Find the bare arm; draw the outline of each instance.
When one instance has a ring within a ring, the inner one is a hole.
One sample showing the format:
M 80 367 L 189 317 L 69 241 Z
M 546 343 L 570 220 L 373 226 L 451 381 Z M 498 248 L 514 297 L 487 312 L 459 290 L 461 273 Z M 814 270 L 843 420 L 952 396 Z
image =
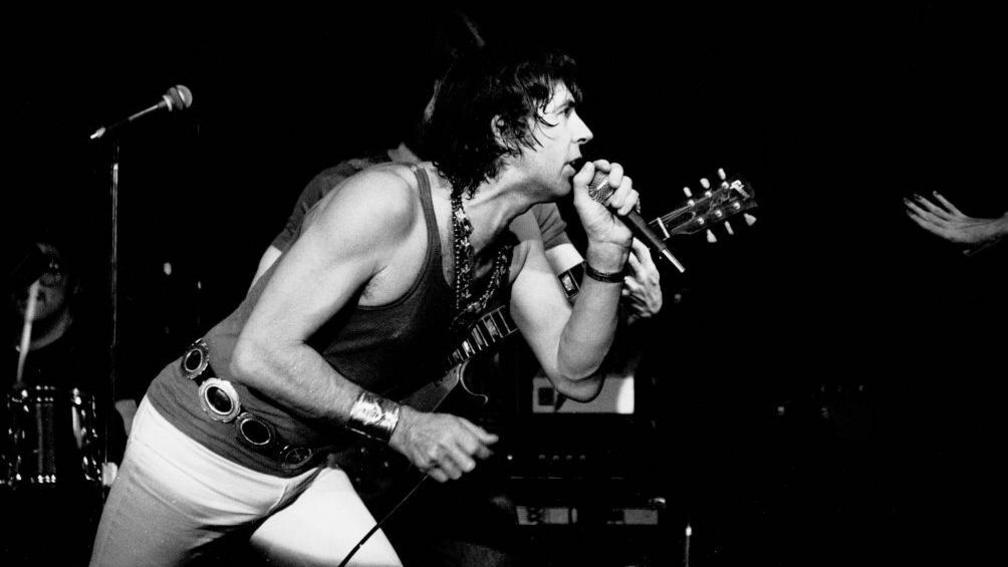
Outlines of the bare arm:
M 271 244 L 264 252 L 261 257 L 255 274 L 250 285 L 251 288 L 259 279 L 273 264 L 281 255 L 281 251 L 273 245 Z
M 300 236 L 277 265 L 240 334 L 230 366 L 235 376 L 301 416 L 346 424 L 362 388 L 334 370 L 307 342 L 308 337 L 362 291 L 372 304 L 388 303 L 404 294 L 422 266 L 427 238 L 421 207 L 413 190 L 400 177 L 387 172 L 368 172 L 348 181 L 341 192 L 313 210 Z M 388 445 L 406 456 L 419 468 L 442 482 L 475 468 L 475 457 L 484 458 L 490 454 L 488 447 L 497 437 L 461 418 L 445 414 L 418 412 L 404 405 Z
M 569 305 L 543 252 L 541 240 L 530 238 L 527 242 L 529 251 L 524 265 L 513 285 L 511 309 L 516 321 L 546 374 L 554 384 L 567 384 L 588 379 L 599 367 L 612 342 L 616 326 L 622 281 L 611 283 L 585 277 L 578 299 L 573 308 Z M 588 238 L 587 263 L 600 272 L 614 273 L 622 270 L 629 252 L 631 233 L 605 207 L 591 200 L 587 193 L 587 183 L 591 180 L 596 166 L 610 171 L 610 182 L 616 189 L 609 201 L 612 207 L 624 213 L 635 206 L 637 196 L 630 179 L 623 177 L 621 166 L 600 161 L 586 164 L 574 178 L 575 204 Z
M 626 316 L 628 325 L 643 319 L 648 319 L 660 313 L 663 303 L 663 296 L 660 284 L 660 273 L 652 258 L 650 251 L 645 244 L 634 238 L 632 245 L 632 252 L 628 259 L 630 270 L 625 277 L 622 293 L 624 304 L 628 309 Z M 557 276 L 581 264 L 585 260 L 572 244 L 564 243 L 545 250 L 545 254 L 552 269 Z
M 632 252 L 628 260 L 632 271 L 626 275 L 621 293 L 625 309 L 623 315 L 629 326 L 641 320 L 651 318 L 659 312 L 662 306 L 662 291 L 660 285 L 660 275 L 647 247 L 638 240 L 634 239 Z M 601 369 L 587 379 L 576 381 L 562 381 L 554 382 L 554 386 L 560 394 L 577 401 L 591 401 L 601 390 L 605 374 Z M 583 262 L 583 258 L 574 246 L 568 242 L 546 249 L 545 254 L 553 270 L 558 276 Z M 612 348 L 604 367 L 610 367 L 627 363 L 626 356 L 636 356 L 637 352 L 627 352 L 626 349 Z M 613 358 L 615 353 L 620 353 L 619 360 Z M 572 301 L 576 301 L 578 296 L 574 296 Z M 620 341 L 618 336 L 613 340 Z
M 238 339 L 232 360 L 232 369 L 239 378 L 303 416 L 345 423 L 353 403 L 361 389 L 332 369 L 319 354 L 304 342 L 386 267 L 413 231 L 416 217 L 408 186 L 391 174 L 372 174 L 361 178 L 326 206 L 291 247 L 263 291 Z

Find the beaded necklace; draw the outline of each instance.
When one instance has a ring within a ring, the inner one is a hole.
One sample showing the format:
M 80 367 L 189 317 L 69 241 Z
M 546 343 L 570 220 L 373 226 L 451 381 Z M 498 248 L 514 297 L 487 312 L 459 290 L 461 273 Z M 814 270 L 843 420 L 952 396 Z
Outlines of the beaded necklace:
M 472 285 L 474 252 L 470 240 L 473 228 L 463 207 L 461 194 L 453 194 L 451 198 L 452 214 L 455 287 L 455 315 L 451 325 L 453 330 L 460 330 L 467 326 L 469 322 L 485 310 L 488 301 L 496 294 L 504 277 L 510 267 L 511 246 L 507 244 L 499 245 L 494 262 L 493 271 L 481 296 L 477 299 L 472 298 Z

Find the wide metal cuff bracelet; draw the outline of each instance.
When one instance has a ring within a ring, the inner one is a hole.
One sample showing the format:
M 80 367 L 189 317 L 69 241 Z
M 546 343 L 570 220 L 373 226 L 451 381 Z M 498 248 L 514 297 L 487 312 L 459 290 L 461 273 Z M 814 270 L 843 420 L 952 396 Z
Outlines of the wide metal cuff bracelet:
M 386 443 L 388 442 L 399 420 L 400 410 L 399 404 L 369 392 L 363 391 L 352 406 L 347 424 L 348 428 L 355 432 L 370 438 Z

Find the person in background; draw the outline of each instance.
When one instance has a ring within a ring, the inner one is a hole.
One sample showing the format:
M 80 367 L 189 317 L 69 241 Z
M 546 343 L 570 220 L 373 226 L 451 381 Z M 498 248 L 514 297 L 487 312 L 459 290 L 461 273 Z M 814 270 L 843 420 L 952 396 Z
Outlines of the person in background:
M 108 346 L 103 340 L 102 324 L 96 317 L 82 274 L 80 253 L 54 230 L 43 230 L 21 248 L 19 267 L 7 282 L 7 353 L 5 367 L 3 420 L 5 433 L 3 479 L 10 487 L 5 507 L 11 528 L 3 533 L 5 557 L 16 558 L 24 564 L 50 563 L 86 565 L 102 504 L 104 486 L 110 483 L 123 454 L 127 430 L 137 403 L 128 397 L 109 403 Z

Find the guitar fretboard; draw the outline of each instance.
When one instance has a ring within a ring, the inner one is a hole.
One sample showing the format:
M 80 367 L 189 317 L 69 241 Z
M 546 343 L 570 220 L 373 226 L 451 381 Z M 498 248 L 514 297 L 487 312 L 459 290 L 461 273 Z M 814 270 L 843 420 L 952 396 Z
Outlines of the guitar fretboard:
M 479 318 L 469 329 L 466 336 L 448 357 L 448 367 L 452 367 L 468 360 L 474 356 L 488 350 L 504 339 L 518 331 L 517 326 L 510 315 L 507 305 L 501 305 Z M 568 299 L 573 300 L 580 290 L 580 283 L 583 272 L 583 265 L 579 264 L 559 274 L 558 278 Z
M 506 304 L 498 307 L 480 317 L 468 330 L 467 337 L 462 340 L 457 348 L 452 351 L 448 358 L 448 367 L 453 367 L 466 361 L 478 354 L 486 351 L 502 340 L 518 331 L 517 326 L 511 317 Z

